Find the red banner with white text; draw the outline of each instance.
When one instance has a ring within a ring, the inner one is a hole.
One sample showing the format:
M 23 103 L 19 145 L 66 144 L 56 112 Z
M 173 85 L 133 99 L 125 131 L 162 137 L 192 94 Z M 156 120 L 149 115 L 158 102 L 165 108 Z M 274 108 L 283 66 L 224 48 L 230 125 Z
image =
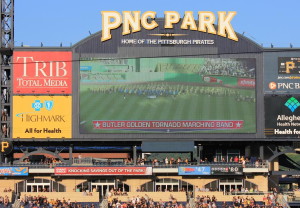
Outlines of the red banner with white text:
M 54 171 L 55 175 L 152 175 L 152 167 L 55 167 Z
M 243 87 L 251 88 L 255 88 L 255 79 L 239 78 L 238 81 L 238 86 Z
M 176 121 L 120 121 L 112 120 L 108 121 L 100 120 L 94 120 L 93 125 L 94 129 L 121 129 L 132 130 L 155 129 L 183 129 L 206 130 L 211 130 L 238 129 L 242 129 L 244 121 L 240 120 L 198 120 Z
M 16 51 L 13 55 L 13 93 L 16 94 L 72 94 L 72 52 L 60 51 Z

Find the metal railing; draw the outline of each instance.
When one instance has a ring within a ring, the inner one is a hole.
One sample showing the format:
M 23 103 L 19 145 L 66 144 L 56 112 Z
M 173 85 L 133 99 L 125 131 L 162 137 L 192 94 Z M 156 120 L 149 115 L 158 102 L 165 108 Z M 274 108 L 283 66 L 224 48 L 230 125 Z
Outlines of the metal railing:
M 90 158 L 73 158 L 72 164 L 59 162 L 55 163 L 47 164 L 39 162 L 25 162 L 10 164 L 4 163 L 0 164 L 0 166 L 25 166 L 33 168 L 51 168 L 59 166 L 79 166 L 77 165 L 88 166 L 145 166 L 149 167 L 150 166 L 154 168 L 177 168 L 180 166 L 230 166 L 243 167 L 241 163 L 229 162 L 203 162 L 199 163 L 195 162 L 191 162 L 187 163 L 183 162 L 172 164 L 166 164 L 162 162 L 158 162 L 154 163 L 150 162 L 145 162 L 141 164 L 128 163 L 120 161 L 100 160 L 96 160 L 92 158 L 88 157 Z M 245 168 L 268 168 L 268 163 L 264 162 L 257 164 L 246 163 L 244 167 Z

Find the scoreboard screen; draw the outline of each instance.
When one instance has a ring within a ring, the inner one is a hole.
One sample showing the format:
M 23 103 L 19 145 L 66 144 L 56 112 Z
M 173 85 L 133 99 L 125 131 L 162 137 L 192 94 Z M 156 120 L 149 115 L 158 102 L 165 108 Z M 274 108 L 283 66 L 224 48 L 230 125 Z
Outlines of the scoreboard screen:
M 144 58 L 110 59 L 92 58 L 80 60 L 80 134 L 115 133 L 256 133 L 256 94 L 255 89 L 256 59 L 250 58 L 205 58 L 170 57 L 166 58 Z

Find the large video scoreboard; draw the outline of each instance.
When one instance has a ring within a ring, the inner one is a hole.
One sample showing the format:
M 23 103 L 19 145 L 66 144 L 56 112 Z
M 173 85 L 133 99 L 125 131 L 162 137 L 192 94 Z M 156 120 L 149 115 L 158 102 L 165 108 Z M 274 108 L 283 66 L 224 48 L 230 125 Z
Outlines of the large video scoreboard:
M 256 97 L 255 84 L 256 64 L 255 59 L 203 58 L 172 57 L 166 58 L 156 58 L 112 59 L 92 59 L 80 61 L 80 133 L 186 133 L 256 133 Z
M 121 27 L 113 30 L 111 39 L 101 43 L 101 32 L 97 33 L 81 41 L 70 48 L 32 49 L 22 48 L 16 49 L 14 54 L 13 95 L 13 138 L 18 140 L 27 139 L 99 140 L 111 140 L 115 141 L 132 140 L 138 141 L 158 139 L 203 140 L 217 140 L 264 139 L 263 96 L 257 89 L 263 87 L 262 80 L 262 49 L 256 44 L 240 35 L 237 41 L 207 33 L 181 29 L 176 23 L 173 29 L 166 29 L 158 27 L 152 30 L 146 30 L 125 36 L 121 35 Z

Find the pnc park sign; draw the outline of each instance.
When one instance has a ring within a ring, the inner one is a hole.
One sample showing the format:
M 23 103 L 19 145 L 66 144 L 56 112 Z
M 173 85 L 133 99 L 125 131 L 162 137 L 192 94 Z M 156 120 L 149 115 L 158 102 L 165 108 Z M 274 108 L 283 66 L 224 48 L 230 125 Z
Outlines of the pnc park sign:
M 189 30 L 203 32 L 218 35 L 238 42 L 238 38 L 231 24 L 231 21 L 236 14 L 236 11 L 228 11 L 230 12 L 220 11 L 218 13 L 217 18 L 213 12 L 207 11 L 198 11 L 198 21 L 195 20 L 194 15 L 192 11 L 186 11 L 181 22 L 181 18 L 179 13 L 175 11 L 165 11 L 164 26 L 165 29 L 170 29 L 174 28 L 174 24 L 181 23 L 180 28 L 184 30 Z M 147 11 L 143 13 L 139 11 L 123 11 L 121 15 L 118 11 L 102 11 L 102 35 L 101 42 L 106 41 L 112 39 L 111 31 L 118 28 L 122 25 L 122 35 L 126 35 L 137 32 L 141 31 L 142 27 L 147 30 L 151 30 L 159 26 L 158 22 L 155 20 L 156 16 L 156 12 L 152 11 Z M 218 26 L 216 29 L 214 25 L 216 20 L 218 18 Z M 183 34 L 173 34 L 179 36 Z

